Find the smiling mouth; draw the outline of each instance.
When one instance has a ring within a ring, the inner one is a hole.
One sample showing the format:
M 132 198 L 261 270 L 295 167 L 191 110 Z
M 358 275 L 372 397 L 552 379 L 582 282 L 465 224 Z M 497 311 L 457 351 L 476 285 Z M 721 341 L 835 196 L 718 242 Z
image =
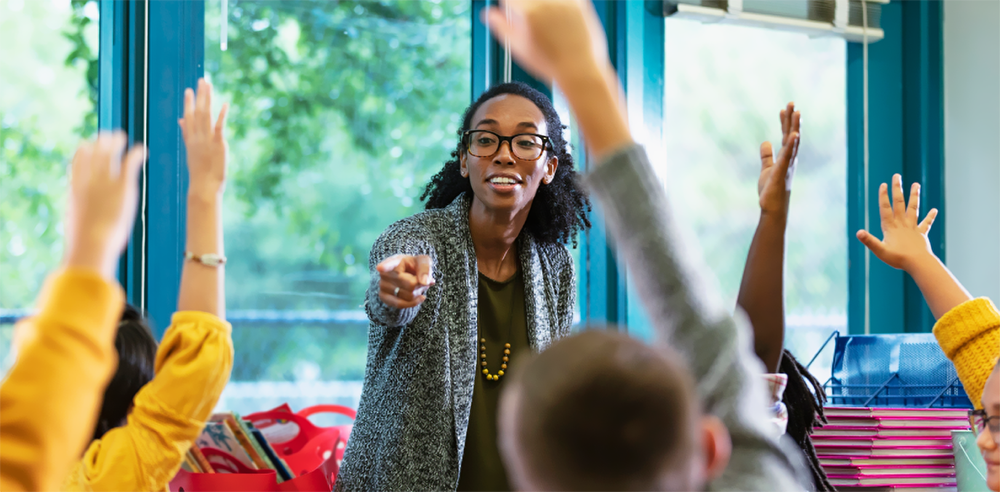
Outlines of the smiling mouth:
M 507 177 L 498 176 L 489 179 L 488 182 L 494 185 L 499 186 L 512 186 L 516 185 L 521 182 L 513 178 Z

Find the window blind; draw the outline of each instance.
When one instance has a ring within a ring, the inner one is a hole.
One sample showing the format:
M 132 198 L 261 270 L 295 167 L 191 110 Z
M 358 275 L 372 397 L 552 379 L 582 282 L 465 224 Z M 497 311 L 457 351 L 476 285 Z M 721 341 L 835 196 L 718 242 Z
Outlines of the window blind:
M 881 6 L 889 0 L 780 0 L 663 0 L 661 4 L 663 17 L 688 19 L 706 23 L 724 23 L 750 26 L 802 33 L 812 36 L 839 36 L 850 42 L 862 42 L 865 37 L 864 26 L 867 21 L 867 39 L 869 43 L 881 40 L 884 36 L 880 23 Z M 867 9 L 867 20 L 864 14 L 863 8 Z

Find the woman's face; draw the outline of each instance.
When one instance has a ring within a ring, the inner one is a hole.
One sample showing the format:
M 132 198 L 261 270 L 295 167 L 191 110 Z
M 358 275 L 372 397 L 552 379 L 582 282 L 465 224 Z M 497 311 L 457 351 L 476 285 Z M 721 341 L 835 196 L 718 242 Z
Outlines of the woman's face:
M 493 155 L 477 157 L 469 153 L 468 147 L 464 147 L 460 159 L 460 173 L 469 178 L 476 200 L 494 213 L 513 214 L 529 210 L 539 186 L 550 182 L 554 177 L 558 162 L 548 149 L 536 160 L 521 159 L 515 154 L 510 142 L 501 142 Z M 526 98 L 510 94 L 502 94 L 486 101 L 477 109 L 471 121 L 470 130 L 486 130 L 503 137 L 529 133 L 549 136 L 544 114 L 536 105 Z
M 996 436 L 992 435 L 991 431 L 987 428 L 977 436 L 977 444 L 981 451 L 987 466 L 987 485 L 994 492 L 1000 491 L 1000 447 L 995 440 Z M 988 417 L 1000 416 L 1000 371 L 994 370 L 986 382 L 981 402 Z

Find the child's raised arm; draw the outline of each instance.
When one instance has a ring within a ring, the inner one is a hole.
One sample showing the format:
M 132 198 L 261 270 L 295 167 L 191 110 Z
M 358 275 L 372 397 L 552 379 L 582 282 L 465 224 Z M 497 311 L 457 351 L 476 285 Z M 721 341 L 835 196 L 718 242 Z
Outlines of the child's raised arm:
M 879 240 L 865 230 L 858 231 L 857 236 L 877 257 L 890 266 L 906 271 L 916 282 L 933 314 L 938 319 L 933 332 L 946 356 L 954 363 L 959 377 L 974 406 L 979 407 L 984 386 L 1000 353 L 1000 314 L 989 298 L 974 299 L 933 252 L 927 236 L 937 214 L 937 209 L 930 210 L 923 221 L 918 222 L 920 189 L 916 182 L 911 186 L 909 204 L 904 201 L 901 175 L 895 174 L 892 181 L 892 198 L 891 203 L 887 185 L 882 183 L 879 190 L 879 204 L 883 239 Z
M 881 260 L 894 268 L 903 270 L 912 276 L 925 298 L 935 318 L 940 318 L 951 309 L 973 298 L 933 252 L 927 235 L 938 213 L 937 209 L 931 209 L 923 220 L 918 223 L 920 185 L 915 183 L 911 186 L 909 205 L 904 200 L 901 175 L 895 174 L 892 180 L 892 200 L 890 204 L 887 184 L 882 183 L 879 189 L 879 205 L 883 238 L 879 240 L 867 231 L 858 230 L 857 238 Z
M 82 461 L 70 476 L 66 490 L 164 490 L 179 469 L 185 454 L 203 429 L 228 381 L 233 361 L 231 327 L 224 319 L 224 264 L 221 212 L 227 148 L 223 133 L 223 127 L 228 106 L 224 105 L 217 121 L 213 123 L 211 116 L 211 85 L 200 79 L 196 96 L 190 88 L 185 93 L 184 117 L 179 121 L 187 149 L 189 176 L 187 235 L 187 257 L 183 267 L 177 311 L 156 353 L 154 378 L 136 393 L 126 425 L 110 430 L 88 448 Z
M 758 187 L 761 212 L 759 222 L 749 250 L 737 302 L 748 316 L 753 327 L 755 352 L 764 364 L 769 374 L 777 372 L 781 360 L 785 325 L 783 279 L 785 239 L 792 179 L 797 158 L 800 130 L 800 113 L 795 110 L 793 102 L 780 112 L 782 128 L 782 147 L 775 161 L 771 143 L 765 141 L 760 148 L 762 167 Z
M 61 271 L 52 275 L 38 298 L 38 314 L 17 327 L 31 333 L 19 351 L 17 361 L 0 387 L 0 490 L 55 490 L 60 488 L 73 462 L 77 460 L 92 435 L 104 388 L 113 374 L 115 363 L 114 339 L 118 320 L 124 305 L 123 294 L 114 277 L 117 260 L 127 241 L 136 212 L 138 189 L 137 177 L 146 152 L 140 144 L 121 159 L 128 140 L 123 132 L 101 133 L 95 142 L 82 143 L 71 161 L 70 198 L 66 221 L 66 249 Z

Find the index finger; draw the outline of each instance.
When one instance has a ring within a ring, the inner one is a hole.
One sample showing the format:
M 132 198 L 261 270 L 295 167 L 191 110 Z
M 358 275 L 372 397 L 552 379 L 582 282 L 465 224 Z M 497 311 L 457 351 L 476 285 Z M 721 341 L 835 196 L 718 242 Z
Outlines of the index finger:
M 376 266 L 376 270 L 381 273 L 386 273 L 396 268 L 405 256 L 406 255 L 398 254 L 389 257 L 383 260 Z
M 428 285 L 433 281 L 431 274 L 433 267 L 433 261 L 429 256 L 425 255 L 416 256 L 416 277 L 421 284 Z

